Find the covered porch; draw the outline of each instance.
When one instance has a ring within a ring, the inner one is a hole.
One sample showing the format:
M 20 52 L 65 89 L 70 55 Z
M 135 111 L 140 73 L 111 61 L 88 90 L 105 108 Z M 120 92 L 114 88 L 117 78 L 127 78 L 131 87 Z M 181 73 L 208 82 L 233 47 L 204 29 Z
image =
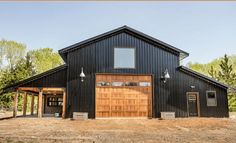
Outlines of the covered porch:
M 4 92 L 14 92 L 14 98 L 12 108 L 13 106 L 13 117 L 17 117 L 17 113 L 19 107 L 23 112 L 22 116 L 26 116 L 27 112 L 29 115 L 36 115 L 40 118 L 45 116 L 48 114 L 55 115 L 55 113 L 59 113 L 62 118 L 66 118 L 66 104 L 67 100 L 66 87 L 67 71 L 67 67 L 66 65 L 62 65 L 60 66 L 52 69 L 18 82 L 14 84 L 8 86 L 4 88 Z M 27 111 L 28 108 L 28 112 Z
M 32 87 L 18 87 L 15 92 L 14 98 L 13 109 L 13 117 L 17 117 L 18 105 L 18 99 L 21 93 L 23 96 L 23 105 L 22 109 L 23 113 L 23 117 L 27 115 L 27 108 L 29 108 L 27 103 L 29 102 L 28 97 L 32 97 L 30 99 L 30 115 L 36 115 L 40 118 L 46 116 L 50 116 L 50 113 L 53 117 L 55 113 L 58 113 L 62 118 L 66 118 L 66 89 L 64 88 L 44 87 L 42 88 Z M 35 111 L 35 103 L 36 105 L 36 114 Z M 37 103 L 34 102 L 36 101 Z

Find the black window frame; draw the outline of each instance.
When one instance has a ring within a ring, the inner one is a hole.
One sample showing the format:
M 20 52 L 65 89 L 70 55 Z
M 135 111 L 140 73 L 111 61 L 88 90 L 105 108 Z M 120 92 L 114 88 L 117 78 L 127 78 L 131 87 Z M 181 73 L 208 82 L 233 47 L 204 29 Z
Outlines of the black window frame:
M 50 107 L 62 107 L 63 106 L 63 98 L 61 97 L 47 97 L 47 106 Z M 55 103 L 53 104 L 49 105 L 51 104 L 49 103 Z M 62 99 L 62 100 L 58 100 L 61 99 Z M 53 99 L 55 100 L 52 100 Z

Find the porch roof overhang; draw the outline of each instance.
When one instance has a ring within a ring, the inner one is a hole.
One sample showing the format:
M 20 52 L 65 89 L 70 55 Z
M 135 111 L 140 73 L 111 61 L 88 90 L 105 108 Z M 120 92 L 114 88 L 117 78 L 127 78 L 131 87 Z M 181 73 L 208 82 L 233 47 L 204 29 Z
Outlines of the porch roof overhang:
M 55 68 L 49 70 L 37 75 L 31 77 L 18 82 L 11 85 L 7 86 L 3 88 L 3 92 L 9 92 L 17 90 L 15 89 L 20 89 L 26 91 L 38 92 L 38 91 L 43 89 L 46 90 L 46 89 L 52 91 L 50 90 L 55 90 L 59 91 L 64 88 L 66 87 L 49 87 L 41 85 L 41 86 L 34 87 L 24 86 L 25 85 L 28 83 L 33 82 L 35 82 L 37 80 L 41 80 L 46 77 L 46 78 L 50 76 L 51 75 L 56 74 L 54 73 L 59 72 L 67 68 L 67 67 L 64 63 L 64 65 L 59 66 Z

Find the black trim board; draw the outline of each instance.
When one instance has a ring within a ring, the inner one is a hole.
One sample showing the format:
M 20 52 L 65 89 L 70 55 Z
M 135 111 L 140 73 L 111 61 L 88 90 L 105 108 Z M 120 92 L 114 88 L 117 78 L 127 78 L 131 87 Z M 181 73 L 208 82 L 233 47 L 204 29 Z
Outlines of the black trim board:
M 67 53 L 74 50 L 82 47 L 91 43 L 96 42 L 111 36 L 122 32 L 127 32 L 125 33 L 131 34 L 136 37 L 140 38 L 152 44 L 157 44 L 162 45 L 161 48 L 163 48 L 163 49 L 177 53 L 180 55 L 180 59 L 183 59 L 190 55 L 186 52 L 173 46 L 166 43 L 155 38 L 145 34 L 141 32 L 129 27 L 125 25 L 126 26 L 123 26 L 113 30 L 107 32 L 96 36 L 86 40 L 80 42 L 67 47 L 60 50 L 59 49 L 59 53 L 65 62 L 66 62 L 66 57 Z
M 179 66 L 178 69 L 183 72 L 196 77 L 208 82 L 212 83 L 213 84 L 223 88 L 228 89 L 228 86 L 213 79 L 209 77 L 199 73 L 184 66 Z
M 12 90 L 12 88 L 14 88 L 18 87 L 23 84 L 26 84 L 27 83 L 41 78 L 52 74 L 59 71 L 64 69 L 68 67 L 67 66 L 66 64 L 59 66 L 44 72 L 33 76 L 18 82 L 11 85 L 7 86 L 3 88 L 4 92 L 6 89 L 6 91 L 8 90 Z

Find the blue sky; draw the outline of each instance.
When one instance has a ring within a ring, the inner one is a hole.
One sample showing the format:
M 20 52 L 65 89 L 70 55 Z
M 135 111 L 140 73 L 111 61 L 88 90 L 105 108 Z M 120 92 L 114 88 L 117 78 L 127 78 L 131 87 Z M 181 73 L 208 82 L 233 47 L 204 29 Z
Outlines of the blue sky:
M 36 49 L 42 47 L 51 47 L 56 51 L 67 46 L 121 26 L 127 25 L 165 42 L 190 53 L 190 56 L 184 60 L 185 65 L 188 61 L 206 63 L 215 58 L 222 56 L 226 53 L 230 55 L 236 54 L 236 2 L 33 2 L 24 2 L 20 3 L 12 2 L 0 2 L 0 37 L 9 40 L 13 40 L 27 44 L 27 49 Z

